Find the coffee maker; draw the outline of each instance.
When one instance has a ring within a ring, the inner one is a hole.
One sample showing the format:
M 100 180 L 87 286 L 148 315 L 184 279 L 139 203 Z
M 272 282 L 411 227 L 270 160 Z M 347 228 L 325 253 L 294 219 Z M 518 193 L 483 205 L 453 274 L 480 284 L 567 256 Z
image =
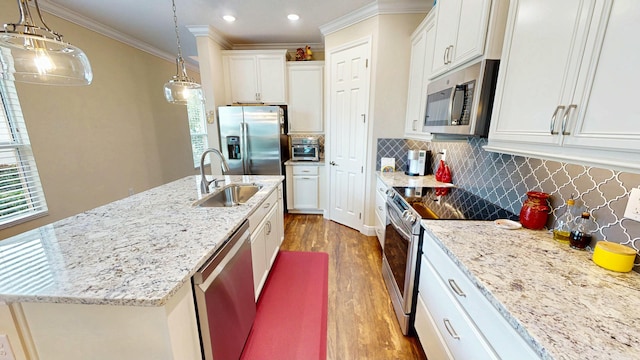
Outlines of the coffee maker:
M 413 176 L 421 176 L 425 175 L 426 167 L 429 162 L 429 151 L 425 150 L 409 150 L 407 157 L 407 169 L 405 172 L 406 175 Z

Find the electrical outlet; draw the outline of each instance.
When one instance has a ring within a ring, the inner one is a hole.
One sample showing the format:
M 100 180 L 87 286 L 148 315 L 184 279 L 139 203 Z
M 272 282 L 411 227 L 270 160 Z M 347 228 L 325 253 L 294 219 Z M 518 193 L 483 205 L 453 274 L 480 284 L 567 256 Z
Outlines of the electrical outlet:
M 5 334 L 0 334 L 0 360 L 15 360 L 15 358 L 9 342 L 8 336 Z
M 440 153 L 441 154 L 441 158 L 440 159 L 446 162 L 446 155 L 447 151 L 446 149 L 442 149 Z
M 625 210 L 624 217 L 632 220 L 640 222 L 640 189 L 637 188 L 632 189 L 628 199 L 627 205 Z

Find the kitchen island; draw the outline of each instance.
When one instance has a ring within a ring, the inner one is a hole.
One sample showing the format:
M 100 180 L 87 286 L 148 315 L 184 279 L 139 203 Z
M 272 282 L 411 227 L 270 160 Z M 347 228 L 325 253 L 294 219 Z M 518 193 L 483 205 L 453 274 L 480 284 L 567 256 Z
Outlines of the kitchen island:
M 591 252 L 572 250 L 569 246 L 556 242 L 548 232 L 523 229 L 513 230 L 504 230 L 487 221 L 445 221 L 423 220 L 422 224 L 429 236 L 528 344 L 542 359 L 640 359 L 640 276 L 637 272 L 617 273 L 601 268 L 591 261 Z
M 200 176 L 190 176 L 13 237 L 0 242 L 0 271 L 7 270 L 0 280 L 0 302 L 10 309 L 15 325 L 13 332 L 19 332 L 25 351 L 37 351 L 41 358 L 64 358 L 64 354 L 56 355 L 41 353 L 54 345 L 63 348 L 78 346 L 76 358 L 85 358 L 93 345 L 103 343 L 103 348 L 114 347 L 112 354 L 95 348 L 92 358 L 119 358 L 119 349 L 131 347 L 131 354 L 145 354 L 154 358 L 178 358 L 177 354 L 199 353 L 199 347 L 190 278 L 216 251 L 219 246 L 276 190 L 283 180 L 283 176 L 225 176 L 226 183 L 255 183 L 263 187 L 244 204 L 232 207 L 198 207 L 192 205 L 204 196 L 199 191 Z M 5 316 L 0 321 L 0 332 L 12 332 Z M 93 327 L 91 334 L 82 334 Z M 137 336 L 127 342 L 122 339 Z

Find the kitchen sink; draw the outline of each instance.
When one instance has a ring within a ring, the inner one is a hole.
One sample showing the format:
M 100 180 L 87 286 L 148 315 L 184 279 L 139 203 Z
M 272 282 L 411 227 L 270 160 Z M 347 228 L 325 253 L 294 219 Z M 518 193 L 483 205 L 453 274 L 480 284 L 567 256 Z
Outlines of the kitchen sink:
M 194 204 L 195 206 L 204 207 L 229 207 L 245 203 L 263 187 L 261 185 L 253 184 L 231 184 L 223 187 L 212 194 L 205 197 Z

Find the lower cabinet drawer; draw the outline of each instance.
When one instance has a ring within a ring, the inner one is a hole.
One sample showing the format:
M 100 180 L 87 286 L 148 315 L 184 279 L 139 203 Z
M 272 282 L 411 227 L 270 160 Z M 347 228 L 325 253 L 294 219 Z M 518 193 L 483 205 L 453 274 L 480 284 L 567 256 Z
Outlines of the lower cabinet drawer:
M 424 233 L 423 251 L 426 257 L 437 271 L 439 278 L 445 286 L 447 291 L 461 306 L 469 316 L 497 354 L 501 357 L 507 359 L 513 358 L 524 359 L 540 359 L 533 350 L 487 299 L 430 236 L 428 233 Z M 426 258 L 423 257 L 423 264 Z
M 426 307 L 420 296 L 418 296 L 414 326 L 419 339 L 425 353 L 429 359 L 440 360 L 453 359 L 453 357 L 446 347 L 444 341 L 437 330 L 435 322 Z
M 424 256 L 421 267 L 420 288 L 421 296 L 428 312 L 432 315 L 436 328 L 447 347 L 455 359 L 499 359 L 490 346 L 484 340 L 482 335 L 470 320 L 446 287 L 429 261 Z

